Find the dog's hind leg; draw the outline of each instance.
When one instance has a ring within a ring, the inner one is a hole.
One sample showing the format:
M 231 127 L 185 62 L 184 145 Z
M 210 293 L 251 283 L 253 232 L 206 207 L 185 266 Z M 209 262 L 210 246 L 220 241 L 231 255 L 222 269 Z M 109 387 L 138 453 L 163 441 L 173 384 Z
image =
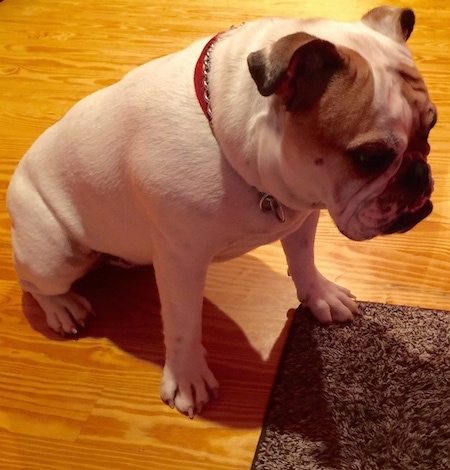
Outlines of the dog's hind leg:
M 33 296 L 43 310 L 46 316 L 47 323 L 52 329 L 61 334 L 76 334 L 79 328 L 85 325 L 86 319 L 92 311 L 90 303 L 84 298 L 71 290 L 72 283 L 88 272 L 96 262 L 100 255 L 90 250 L 85 249 L 68 239 L 63 230 L 57 223 L 53 223 L 50 231 L 48 225 L 51 221 L 45 220 L 46 228 L 41 232 L 38 228 L 34 231 L 24 230 L 19 220 L 15 222 L 12 231 L 13 256 L 15 268 L 22 288 Z

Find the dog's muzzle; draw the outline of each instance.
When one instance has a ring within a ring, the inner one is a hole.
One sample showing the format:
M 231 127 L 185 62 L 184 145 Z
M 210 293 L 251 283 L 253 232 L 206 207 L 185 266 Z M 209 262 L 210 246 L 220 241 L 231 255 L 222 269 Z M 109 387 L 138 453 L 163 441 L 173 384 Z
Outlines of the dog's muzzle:
M 409 202 L 405 206 L 402 212 L 394 222 L 384 230 L 383 234 L 404 233 L 410 230 L 422 220 L 431 214 L 433 207 L 430 197 L 433 191 L 433 182 L 429 165 L 422 159 L 417 159 L 409 163 L 405 168 L 401 169 L 396 177 L 395 185 L 399 189 L 401 194 L 407 194 Z

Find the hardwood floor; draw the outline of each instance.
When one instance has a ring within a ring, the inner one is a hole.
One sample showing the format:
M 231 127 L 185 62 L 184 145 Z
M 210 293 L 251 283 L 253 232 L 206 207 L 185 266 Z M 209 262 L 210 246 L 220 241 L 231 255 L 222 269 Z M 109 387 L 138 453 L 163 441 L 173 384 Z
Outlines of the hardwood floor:
M 196 39 L 260 16 L 325 16 L 341 20 L 355 20 L 379 2 L 342 0 L 338 2 L 285 0 L 279 1 L 176 0 L 163 2 L 154 0 L 111 0 L 107 2 L 3 0 L 0 9 L 0 468 L 44 470 L 97 469 L 247 469 L 252 461 L 273 378 L 288 327 L 287 314 L 297 303 L 293 286 L 288 276 L 280 244 L 265 246 L 238 259 L 211 267 L 205 295 L 204 335 L 210 363 L 221 383 L 221 397 L 193 422 L 161 404 L 158 392 L 163 356 L 159 306 L 152 270 L 147 267 L 129 271 L 110 269 L 97 272 L 81 282 L 78 289 L 91 299 L 97 314 L 79 340 L 63 340 L 47 330 L 43 316 L 32 299 L 20 291 L 11 263 L 9 221 L 5 206 L 5 190 L 16 163 L 40 133 L 59 118 L 80 98 L 117 80 L 135 66 L 188 45 Z M 450 161 L 447 154 L 450 143 L 450 31 L 450 9 L 446 1 L 409 0 L 417 15 L 416 29 L 409 43 L 439 111 L 439 122 L 431 136 L 431 162 L 435 177 L 434 213 L 410 233 L 361 243 L 351 242 L 339 234 L 326 214 L 322 215 L 316 248 L 317 264 L 326 276 L 349 288 L 361 300 L 450 309 Z

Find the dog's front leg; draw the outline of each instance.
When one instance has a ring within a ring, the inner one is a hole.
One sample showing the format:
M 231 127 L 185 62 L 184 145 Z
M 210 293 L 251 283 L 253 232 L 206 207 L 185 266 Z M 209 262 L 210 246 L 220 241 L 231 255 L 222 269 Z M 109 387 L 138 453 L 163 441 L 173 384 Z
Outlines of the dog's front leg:
M 355 298 L 348 289 L 341 287 L 326 279 L 317 269 L 314 262 L 314 241 L 320 211 L 313 211 L 305 220 L 300 228 L 283 239 L 282 243 L 289 266 L 289 273 L 292 277 L 296 287 L 298 298 L 302 305 L 309 308 L 317 319 L 323 323 L 329 323 L 333 321 L 345 321 L 352 320 L 358 309 Z
M 207 264 L 201 265 L 170 256 L 164 256 L 154 259 L 155 273 L 160 297 L 166 355 L 160 390 L 162 400 L 172 408 L 175 408 L 192 419 L 196 413 L 200 413 L 203 407 L 209 400 L 210 396 L 217 398 L 219 384 L 208 367 L 205 357 L 206 352 L 201 342 L 203 295 L 207 268 Z

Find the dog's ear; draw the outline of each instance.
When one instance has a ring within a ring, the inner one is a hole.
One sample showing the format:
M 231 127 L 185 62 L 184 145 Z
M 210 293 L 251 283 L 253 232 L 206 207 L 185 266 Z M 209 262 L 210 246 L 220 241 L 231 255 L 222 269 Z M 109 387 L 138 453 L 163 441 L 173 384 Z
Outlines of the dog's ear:
M 247 60 L 251 76 L 255 82 L 260 93 L 264 96 L 278 95 L 289 112 L 308 108 L 318 100 L 325 91 L 330 79 L 335 72 L 342 67 L 344 60 L 334 45 L 329 42 L 303 32 L 299 32 L 283 37 L 267 48 L 251 53 Z
M 415 15 L 412 9 L 406 8 L 401 8 L 386 6 L 381 6 L 371 10 L 362 17 L 361 21 L 371 28 L 399 42 L 406 42 L 413 31 L 415 23 Z

